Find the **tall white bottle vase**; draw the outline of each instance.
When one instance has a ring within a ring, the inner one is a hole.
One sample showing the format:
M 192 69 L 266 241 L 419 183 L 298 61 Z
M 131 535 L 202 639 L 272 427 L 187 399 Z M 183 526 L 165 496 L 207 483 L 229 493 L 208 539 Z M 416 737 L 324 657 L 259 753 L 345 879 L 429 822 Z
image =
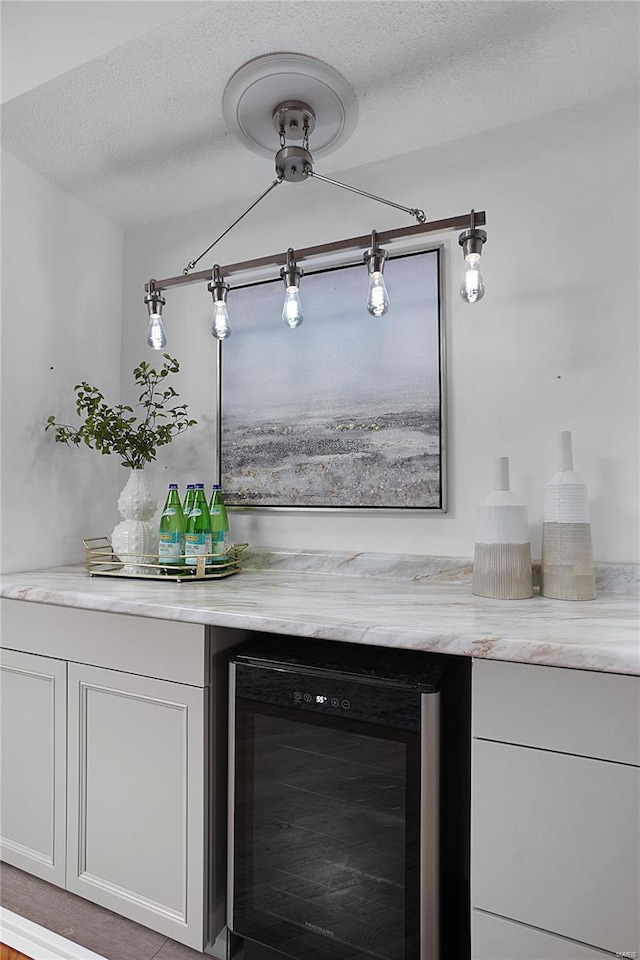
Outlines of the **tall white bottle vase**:
M 509 489 L 509 458 L 503 457 L 494 460 L 494 490 L 478 506 L 472 589 L 474 595 L 496 599 L 522 599 L 533 597 L 531 552 L 526 508 Z
M 586 485 L 573 470 L 572 433 L 565 430 L 560 436 L 561 456 L 561 470 L 553 476 L 545 486 L 540 591 L 546 597 L 567 600 L 593 600 L 596 595 L 590 518 Z
M 124 565 L 121 571 L 126 574 L 133 574 L 145 572 L 144 564 L 145 560 L 151 563 L 156 562 L 158 550 L 158 534 L 157 525 L 151 522 L 157 510 L 157 504 L 150 494 L 143 469 L 132 469 L 118 500 L 118 509 L 123 519 L 114 529 L 111 535 L 111 543 L 115 554 L 122 559 Z

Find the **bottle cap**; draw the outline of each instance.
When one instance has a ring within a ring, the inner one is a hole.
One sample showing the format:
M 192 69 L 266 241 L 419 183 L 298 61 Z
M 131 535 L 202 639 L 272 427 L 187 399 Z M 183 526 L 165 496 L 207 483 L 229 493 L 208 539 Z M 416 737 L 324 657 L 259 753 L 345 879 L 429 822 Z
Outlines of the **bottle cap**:
M 177 490 L 178 488 L 178 484 L 174 483 L 169 483 L 169 485 L 168 485 L 170 490 L 174 489 Z
M 195 485 L 193 483 L 189 483 L 188 485 L 187 483 L 187 490 L 191 489 L 195 489 Z
M 195 490 L 204 489 L 204 484 L 203 483 L 199 483 L 195 484 Z
M 219 490 L 221 489 L 221 485 L 216 483 L 213 484 L 213 489 L 215 490 Z

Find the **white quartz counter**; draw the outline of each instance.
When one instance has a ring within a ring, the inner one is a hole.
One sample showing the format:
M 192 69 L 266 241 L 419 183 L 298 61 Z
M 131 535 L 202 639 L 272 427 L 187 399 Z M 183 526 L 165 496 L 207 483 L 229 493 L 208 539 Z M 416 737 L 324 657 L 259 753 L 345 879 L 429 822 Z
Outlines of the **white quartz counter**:
M 218 581 L 181 583 L 90 577 L 81 565 L 5 575 L 0 581 L 0 595 L 5 598 L 231 628 L 469 656 L 627 674 L 640 675 L 640 618 L 635 576 L 625 568 L 613 568 L 604 578 L 604 587 L 628 592 L 608 593 L 601 589 L 598 599 L 587 602 L 564 602 L 536 596 L 526 601 L 502 601 L 479 598 L 471 594 L 469 564 L 435 558 L 385 558 L 381 555 L 342 557 L 330 564 L 318 553 L 300 554 L 293 564 L 284 555 L 266 560 L 258 555 L 241 573 Z

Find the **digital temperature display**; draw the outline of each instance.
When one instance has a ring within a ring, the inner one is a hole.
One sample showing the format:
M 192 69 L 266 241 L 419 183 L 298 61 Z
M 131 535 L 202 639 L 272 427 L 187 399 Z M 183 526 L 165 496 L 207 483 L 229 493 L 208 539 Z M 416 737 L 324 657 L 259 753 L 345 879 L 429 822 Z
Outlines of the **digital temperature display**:
M 315 699 L 316 703 L 321 704 L 326 703 L 328 698 L 325 696 L 320 695 L 316 695 Z

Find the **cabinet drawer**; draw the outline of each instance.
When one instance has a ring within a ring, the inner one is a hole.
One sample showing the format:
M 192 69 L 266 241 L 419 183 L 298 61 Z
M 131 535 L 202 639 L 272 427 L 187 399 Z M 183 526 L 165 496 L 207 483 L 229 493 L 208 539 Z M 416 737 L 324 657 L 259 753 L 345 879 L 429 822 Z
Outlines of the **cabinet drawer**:
M 70 608 L 3 598 L 1 602 L 2 622 L 2 647 L 80 663 L 84 663 L 203 687 L 208 682 L 205 645 L 205 626 L 113 613 Z
M 529 927 L 513 921 L 474 910 L 472 917 L 472 960 L 597 960 L 612 956 L 594 948 Z
M 473 741 L 472 798 L 472 900 L 475 907 L 613 952 L 639 950 L 640 854 L 640 768 L 485 741 Z
M 473 736 L 481 738 L 525 745 L 618 762 L 640 765 L 640 678 L 628 676 L 506 662 L 475 660 L 473 666 Z

